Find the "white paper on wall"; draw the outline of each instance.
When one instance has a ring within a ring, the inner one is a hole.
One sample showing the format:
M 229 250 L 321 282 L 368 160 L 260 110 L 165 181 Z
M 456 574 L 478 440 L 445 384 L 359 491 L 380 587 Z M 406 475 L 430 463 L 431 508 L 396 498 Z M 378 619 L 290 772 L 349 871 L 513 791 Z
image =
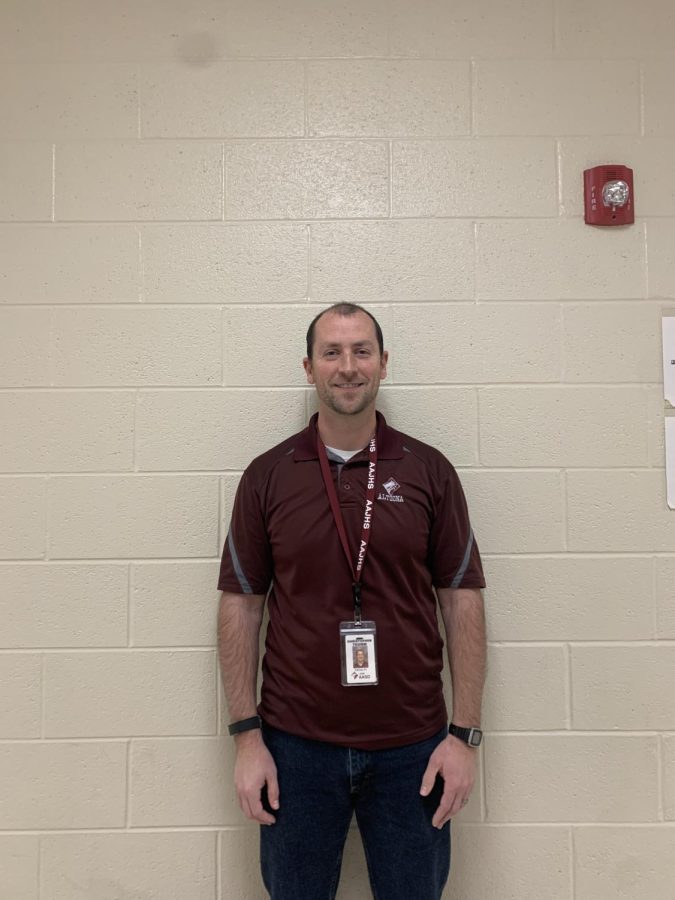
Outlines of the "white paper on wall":
M 675 416 L 667 416 L 665 419 L 665 437 L 666 459 L 667 499 L 668 505 L 671 509 L 675 509 Z
M 664 377 L 664 395 L 665 399 L 671 406 L 675 407 L 675 315 L 665 315 L 662 319 L 663 355 Z

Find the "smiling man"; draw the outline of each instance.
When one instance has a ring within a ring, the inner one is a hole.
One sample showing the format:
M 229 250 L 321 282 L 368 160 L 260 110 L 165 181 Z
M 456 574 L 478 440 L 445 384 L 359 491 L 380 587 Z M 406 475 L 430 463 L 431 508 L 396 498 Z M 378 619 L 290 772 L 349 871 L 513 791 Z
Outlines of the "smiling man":
M 221 564 L 218 639 L 221 670 L 236 745 L 235 786 L 243 813 L 261 824 L 261 862 L 263 878 L 272 900 L 330 900 L 335 897 L 348 827 L 354 814 L 364 843 L 373 896 L 382 900 L 439 900 L 450 869 L 450 820 L 467 803 L 475 781 L 485 657 L 482 567 L 460 482 L 452 465 L 435 449 L 391 428 L 376 410 L 376 397 L 388 363 L 380 325 L 359 305 L 342 303 L 320 313 L 309 325 L 304 369 L 318 396 L 318 411 L 307 428 L 254 460 L 241 477 Z M 439 604 L 444 626 L 453 688 L 453 716 L 449 727 L 442 689 L 442 646 L 435 612 Z M 266 597 L 270 607 L 260 704 L 256 709 L 258 642 Z

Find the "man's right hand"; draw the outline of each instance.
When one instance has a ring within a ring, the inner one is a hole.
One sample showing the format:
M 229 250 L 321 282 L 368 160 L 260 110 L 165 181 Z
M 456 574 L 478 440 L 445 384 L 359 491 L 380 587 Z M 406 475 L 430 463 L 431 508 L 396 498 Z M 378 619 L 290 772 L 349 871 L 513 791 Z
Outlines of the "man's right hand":
M 245 732 L 235 737 L 237 755 L 234 770 L 234 782 L 241 810 L 247 818 L 254 820 L 264 825 L 273 825 L 277 820 L 263 808 L 261 797 L 262 788 L 266 785 L 269 804 L 273 810 L 279 809 L 279 792 L 276 766 L 272 757 L 263 740 L 261 731 L 257 729 Z

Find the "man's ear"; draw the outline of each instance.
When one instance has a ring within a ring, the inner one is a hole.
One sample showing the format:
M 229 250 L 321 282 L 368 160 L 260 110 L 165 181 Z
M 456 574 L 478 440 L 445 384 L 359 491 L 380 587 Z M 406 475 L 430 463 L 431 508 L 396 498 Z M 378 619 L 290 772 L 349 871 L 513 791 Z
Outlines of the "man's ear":
M 306 356 L 303 360 L 303 365 L 306 375 L 308 384 L 314 384 L 312 369 L 312 365 L 311 360 Z
M 381 361 L 381 367 L 380 376 L 382 379 L 386 378 L 388 360 L 389 356 L 388 351 L 384 350 L 382 354 Z

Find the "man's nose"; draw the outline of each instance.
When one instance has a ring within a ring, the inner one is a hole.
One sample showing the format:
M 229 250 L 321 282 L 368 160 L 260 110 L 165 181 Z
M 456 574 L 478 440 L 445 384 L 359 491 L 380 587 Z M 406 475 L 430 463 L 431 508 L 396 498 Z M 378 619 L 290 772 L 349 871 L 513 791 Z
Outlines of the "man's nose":
M 355 371 L 356 367 L 356 358 L 354 354 L 349 351 L 345 351 L 342 355 L 341 360 L 342 364 L 342 368 L 344 372 L 351 372 Z

